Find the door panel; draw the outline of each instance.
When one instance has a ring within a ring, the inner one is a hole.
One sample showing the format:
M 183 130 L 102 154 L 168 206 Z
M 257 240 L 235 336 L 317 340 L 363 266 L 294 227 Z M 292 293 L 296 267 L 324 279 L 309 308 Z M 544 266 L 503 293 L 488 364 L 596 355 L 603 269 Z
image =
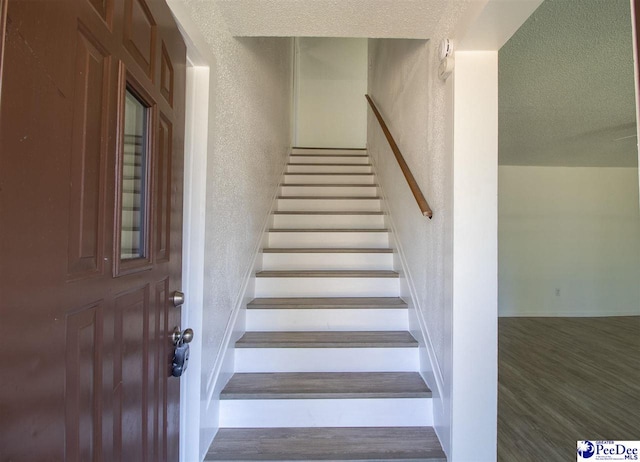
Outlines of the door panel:
M 105 22 L 105 23 L 110 25 L 112 22 L 113 14 L 113 10 L 114 0 L 87 0 Z
M 126 48 L 144 71 L 147 76 L 151 78 L 153 76 L 154 66 L 156 33 L 156 25 L 152 15 L 146 3 L 142 0 L 125 0 L 124 35 L 124 43 Z
M 173 147 L 173 128 L 169 119 L 163 114 L 161 114 L 159 124 L 159 144 L 158 144 L 155 180 L 156 214 L 156 236 L 155 256 L 157 262 L 165 261 L 169 261 L 170 255 L 170 247 L 171 225 L 170 221 L 171 205 L 171 194 L 172 174 L 171 163 Z
M 4 330 L 0 387 L 0 461 L 178 461 L 179 380 L 169 376 L 172 353 L 171 332 L 179 326 L 180 309 L 172 306 L 168 296 L 180 288 L 185 64 L 185 47 L 167 5 L 161 1 L 129 0 L 0 0 L 0 171 L 0 289 Z M 119 271 L 120 169 L 118 154 L 122 149 L 123 76 L 134 82 L 150 108 L 149 128 L 147 259 L 132 260 L 132 271 Z
M 102 405 L 101 398 L 102 370 L 99 366 L 102 362 L 102 303 L 96 303 L 70 314 L 66 318 L 66 379 L 65 414 L 67 419 L 66 426 L 66 457 L 70 460 L 96 460 L 96 454 L 101 453 L 100 438 L 102 423 L 100 418 Z
M 2 78 L 3 60 L 5 45 L 6 28 L 7 20 L 7 12 L 8 0 L 0 0 L 0 89 L 2 86 Z M 0 109 L 1 107 L 1 93 L 0 95 Z
M 148 365 L 149 309 L 150 304 L 148 287 L 145 286 L 119 296 L 115 300 L 114 351 L 114 372 L 113 381 L 115 393 L 114 400 L 114 444 L 116 460 L 149 460 L 146 456 L 148 437 L 146 432 L 147 424 L 146 414 L 148 405 L 147 396 L 149 379 L 147 365 Z
M 162 49 L 160 69 L 161 73 L 160 82 L 160 88 L 162 93 L 169 105 L 173 106 L 174 73 L 171 58 L 164 42 L 162 44 Z
M 77 32 L 76 53 L 76 78 L 73 106 L 74 113 L 70 167 L 69 242 L 68 274 L 70 278 L 102 274 L 103 269 L 104 254 L 105 202 L 106 165 L 108 130 L 108 108 L 110 57 L 86 28 L 80 27 Z

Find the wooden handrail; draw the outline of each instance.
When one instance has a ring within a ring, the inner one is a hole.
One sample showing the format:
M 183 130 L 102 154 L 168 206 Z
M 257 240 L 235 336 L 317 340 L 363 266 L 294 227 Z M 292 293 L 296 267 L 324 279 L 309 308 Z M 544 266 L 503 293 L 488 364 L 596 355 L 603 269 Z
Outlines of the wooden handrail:
M 375 104 L 369 95 L 365 95 L 366 98 L 373 111 L 392 150 L 413 195 L 423 215 L 431 219 L 433 215 L 432 211 L 417 183 L 396 143 L 385 122 L 378 110 Z

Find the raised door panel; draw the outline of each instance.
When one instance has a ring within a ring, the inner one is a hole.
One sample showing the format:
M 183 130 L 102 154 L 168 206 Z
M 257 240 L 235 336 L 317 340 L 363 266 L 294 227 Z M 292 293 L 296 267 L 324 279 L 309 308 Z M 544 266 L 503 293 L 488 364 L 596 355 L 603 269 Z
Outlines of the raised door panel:
M 158 334 L 153 343 L 156 349 L 154 358 L 156 362 L 155 366 L 157 372 L 155 386 L 154 406 L 158 411 L 153 422 L 154 428 L 154 461 L 162 462 L 167 461 L 167 411 L 165 405 L 167 401 L 167 383 L 171 376 L 171 365 L 173 357 L 173 346 L 170 337 L 165 334 L 172 331 L 168 321 L 168 313 L 169 307 L 167 302 L 169 293 L 169 278 L 156 282 L 155 287 L 155 295 L 156 319 Z
M 158 136 L 159 140 L 156 153 L 155 176 L 155 211 L 156 215 L 155 232 L 156 262 L 168 261 L 170 256 L 170 239 L 171 187 L 172 180 L 171 171 L 171 165 L 173 149 L 173 125 L 164 114 L 160 114 L 159 131 Z
M 5 39 L 7 18 L 7 14 L 8 0 L 0 0 L 0 91 L 2 86 L 3 65 L 4 57 Z M 1 98 L 0 103 L 1 105 Z
M 105 199 L 103 191 L 106 179 L 106 157 L 108 113 L 107 106 L 110 60 L 107 52 L 101 48 L 90 34 L 83 26 L 78 31 L 76 49 L 76 79 L 74 97 L 74 115 L 71 156 L 69 220 L 69 238 L 68 271 L 70 278 L 101 273 L 103 267 L 105 215 L 104 205 Z
M 113 0 L 86 0 L 95 10 L 103 20 L 106 23 L 110 26 L 112 21 L 113 11 Z
M 146 415 L 148 411 L 148 387 L 149 381 L 148 366 L 149 316 L 149 287 L 145 286 L 117 297 L 115 301 L 114 344 L 114 375 L 113 379 L 114 399 L 114 456 L 116 460 L 144 462 L 148 460 L 148 440 Z
M 163 40 L 162 45 L 161 61 L 160 70 L 160 91 L 171 107 L 173 105 L 174 77 L 174 70 L 171 57 Z
M 125 5 L 124 28 L 124 45 L 134 59 L 140 66 L 148 77 L 152 80 L 154 68 L 156 39 L 156 23 L 147 5 L 144 0 L 126 0 Z
M 103 319 L 102 304 L 98 302 L 75 312 L 68 314 L 66 318 L 66 369 L 65 392 L 65 456 L 67 461 L 89 461 L 100 460 L 102 424 L 102 399 L 101 395 L 102 379 L 102 371 Z

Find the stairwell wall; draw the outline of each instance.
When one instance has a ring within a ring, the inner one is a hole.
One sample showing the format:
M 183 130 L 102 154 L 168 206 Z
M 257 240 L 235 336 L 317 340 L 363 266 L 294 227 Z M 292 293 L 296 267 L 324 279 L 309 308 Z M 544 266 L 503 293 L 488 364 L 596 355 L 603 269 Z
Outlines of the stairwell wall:
M 434 78 L 437 61 L 432 48 L 433 41 L 402 39 L 369 39 L 369 82 L 368 91 L 380 111 L 424 194 L 435 213 L 432 221 L 422 216 L 373 113 L 369 110 L 367 146 L 378 175 L 379 181 L 387 200 L 386 205 L 392 221 L 393 240 L 401 256 L 395 267 L 401 272 L 403 298 L 412 303 L 412 332 L 421 342 L 421 371 L 434 394 L 434 423 L 443 447 L 447 453 L 449 447 L 450 421 L 446 388 L 451 385 L 444 382 L 450 368 L 451 322 L 451 286 L 452 168 L 451 151 L 446 130 L 450 127 L 446 85 Z
M 231 35 L 219 14 L 205 14 L 200 10 L 207 7 L 203 2 L 186 0 L 171 6 L 201 58 L 197 65 L 210 67 L 209 100 L 200 102 L 209 106 L 207 159 L 206 206 L 200 211 L 204 216 L 204 278 L 202 328 L 196 335 L 202 335 L 200 460 L 218 429 L 218 400 L 214 389 L 234 365 L 229 362 L 227 350 L 240 309 L 251 295 L 250 277 L 254 272 L 255 257 L 261 245 L 272 205 L 291 144 L 291 124 L 293 60 L 293 38 L 238 38 Z
M 210 132 L 213 139 L 209 150 L 206 217 L 205 276 L 203 332 L 206 336 L 203 352 L 203 381 L 207 396 L 211 396 L 216 379 L 215 375 L 221 367 L 226 346 L 222 343 L 226 332 L 230 330 L 234 312 L 242 308 L 246 283 L 253 273 L 255 254 L 260 247 L 266 223 L 290 147 L 290 131 L 292 40 L 273 38 L 255 39 L 249 38 L 237 39 L 218 33 L 213 38 L 220 55 L 212 83 L 215 101 L 211 113 L 215 114 Z

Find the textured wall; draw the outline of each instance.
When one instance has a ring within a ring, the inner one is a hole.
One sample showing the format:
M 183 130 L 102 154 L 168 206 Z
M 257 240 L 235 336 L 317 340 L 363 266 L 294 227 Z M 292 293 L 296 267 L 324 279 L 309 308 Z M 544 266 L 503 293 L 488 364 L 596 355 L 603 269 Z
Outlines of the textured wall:
M 499 312 L 501 316 L 595 316 L 640 314 L 640 213 L 638 209 L 638 171 L 634 168 L 533 167 L 500 166 L 499 171 Z
M 291 137 L 290 116 L 292 97 L 292 72 L 293 40 L 288 38 L 233 38 L 218 15 L 209 13 L 202 15 L 200 9 L 207 6 L 199 1 L 185 2 L 192 19 L 209 46 L 205 56 L 210 62 L 209 136 L 208 141 L 206 217 L 202 371 L 202 382 L 205 387 L 221 352 L 220 348 L 232 311 L 237 304 L 251 264 L 254 251 L 262 237 L 261 233 L 289 150 Z
M 408 272 L 416 292 L 414 301 L 429 335 L 438 364 L 432 373 L 440 381 L 451 365 L 445 363 L 451 358 L 446 354 L 451 342 L 451 295 L 446 288 L 451 280 L 446 268 L 450 268 L 451 225 L 452 193 L 451 151 L 446 147 L 447 105 L 445 86 L 435 75 L 438 63 L 431 48 L 431 42 L 419 40 L 371 39 L 369 43 L 369 92 L 387 124 L 434 213 L 432 221 L 422 216 L 384 136 L 370 111 L 367 146 L 377 168 L 380 183 L 388 199 L 388 208 L 397 233 L 395 238 L 401 246 L 406 260 Z
M 296 40 L 296 146 L 323 147 L 363 148 L 366 144 L 367 116 L 367 109 L 364 95 L 367 90 L 367 39 L 302 37 Z
M 457 15 L 461 6 L 465 7 L 469 2 L 482 3 L 478 0 L 208 0 L 210 8 L 203 11 L 204 15 L 213 10 L 214 6 L 222 12 L 233 34 L 240 36 L 281 36 L 328 37 L 431 38 L 442 22 L 446 22 Z

